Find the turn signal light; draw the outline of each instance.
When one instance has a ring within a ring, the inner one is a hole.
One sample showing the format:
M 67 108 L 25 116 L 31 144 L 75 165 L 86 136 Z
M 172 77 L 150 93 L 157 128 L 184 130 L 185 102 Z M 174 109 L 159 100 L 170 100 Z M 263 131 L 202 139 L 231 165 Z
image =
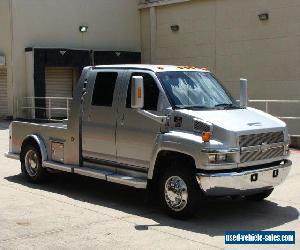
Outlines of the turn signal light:
M 202 140 L 205 142 L 209 142 L 211 140 L 212 136 L 212 132 L 203 132 L 202 135 Z

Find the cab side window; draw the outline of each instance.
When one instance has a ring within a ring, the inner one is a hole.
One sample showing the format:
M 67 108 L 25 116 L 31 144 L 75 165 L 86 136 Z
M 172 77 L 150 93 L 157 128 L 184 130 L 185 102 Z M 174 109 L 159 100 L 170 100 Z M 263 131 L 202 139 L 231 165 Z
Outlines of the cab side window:
M 118 75 L 118 73 L 114 72 L 99 72 L 97 75 L 94 88 L 92 100 L 92 105 L 97 106 L 102 106 L 111 107 L 113 102 L 113 96 L 116 82 Z
M 159 90 L 157 85 L 155 81 L 151 75 L 146 73 L 140 73 L 136 72 L 138 73 L 134 73 L 131 75 L 128 87 L 126 103 L 126 108 L 131 108 L 131 80 L 133 76 L 142 76 L 144 80 L 144 110 L 151 110 L 156 111 L 157 109 L 158 100 L 159 96 Z

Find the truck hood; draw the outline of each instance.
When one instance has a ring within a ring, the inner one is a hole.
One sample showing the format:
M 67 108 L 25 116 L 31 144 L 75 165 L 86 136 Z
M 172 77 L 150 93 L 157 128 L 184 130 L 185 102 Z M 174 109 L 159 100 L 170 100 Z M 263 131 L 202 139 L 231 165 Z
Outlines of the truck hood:
M 259 110 L 252 108 L 248 108 L 244 109 L 218 110 L 193 111 L 195 110 L 180 110 L 183 114 L 191 116 L 198 119 L 212 123 L 214 127 L 218 127 L 226 130 L 234 132 L 237 134 L 244 133 L 242 134 L 247 134 L 247 132 L 253 132 L 253 130 L 257 130 L 254 132 L 269 132 L 273 130 L 275 131 L 286 127 L 285 123 L 277 118 Z

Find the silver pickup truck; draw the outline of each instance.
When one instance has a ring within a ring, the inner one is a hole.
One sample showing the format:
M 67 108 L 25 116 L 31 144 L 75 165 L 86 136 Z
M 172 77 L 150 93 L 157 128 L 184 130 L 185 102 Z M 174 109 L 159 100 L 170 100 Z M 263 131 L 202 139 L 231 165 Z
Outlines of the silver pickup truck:
M 84 68 L 73 98 L 69 119 L 59 123 L 38 123 L 19 121 L 12 122 L 10 126 L 8 158 L 19 159 L 24 176 L 31 182 L 40 183 L 54 170 L 62 171 L 91 177 L 137 188 L 151 190 L 159 195 L 163 206 L 170 215 L 179 218 L 184 218 L 194 213 L 200 201 L 207 197 L 240 196 L 253 200 L 262 200 L 270 195 L 274 188 L 286 179 L 292 164 L 288 159 L 289 153 L 289 140 L 286 124 L 273 116 L 247 106 L 247 80 L 241 80 L 241 94 L 239 104 L 235 101 L 221 83 L 208 70 L 195 67 L 179 66 L 135 65 L 110 65 Z

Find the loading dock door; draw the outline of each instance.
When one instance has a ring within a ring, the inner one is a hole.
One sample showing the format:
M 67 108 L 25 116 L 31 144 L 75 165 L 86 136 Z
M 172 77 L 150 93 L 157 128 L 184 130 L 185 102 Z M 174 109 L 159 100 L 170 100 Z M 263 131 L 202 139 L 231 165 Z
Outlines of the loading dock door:
M 8 100 L 7 95 L 8 97 L 7 90 L 7 72 L 6 68 L 1 68 L 0 66 L 0 118 L 7 117 L 8 115 Z
M 46 67 L 45 72 L 46 96 L 47 97 L 72 97 L 73 89 L 76 79 L 76 69 L 71 67 Z M 66 117 L 66 110 L 55 110 L 55 108 L 66 108 L 66 100 L 61 100 L 53 99 L 51 102 L 51 108 L 54 108 L 51 111 L 51 117 L 54 118 Z M 49 108 L 49 104 L 46 99 L 46 107 Z M 49 117 L 49 109 L 47 113 Z

